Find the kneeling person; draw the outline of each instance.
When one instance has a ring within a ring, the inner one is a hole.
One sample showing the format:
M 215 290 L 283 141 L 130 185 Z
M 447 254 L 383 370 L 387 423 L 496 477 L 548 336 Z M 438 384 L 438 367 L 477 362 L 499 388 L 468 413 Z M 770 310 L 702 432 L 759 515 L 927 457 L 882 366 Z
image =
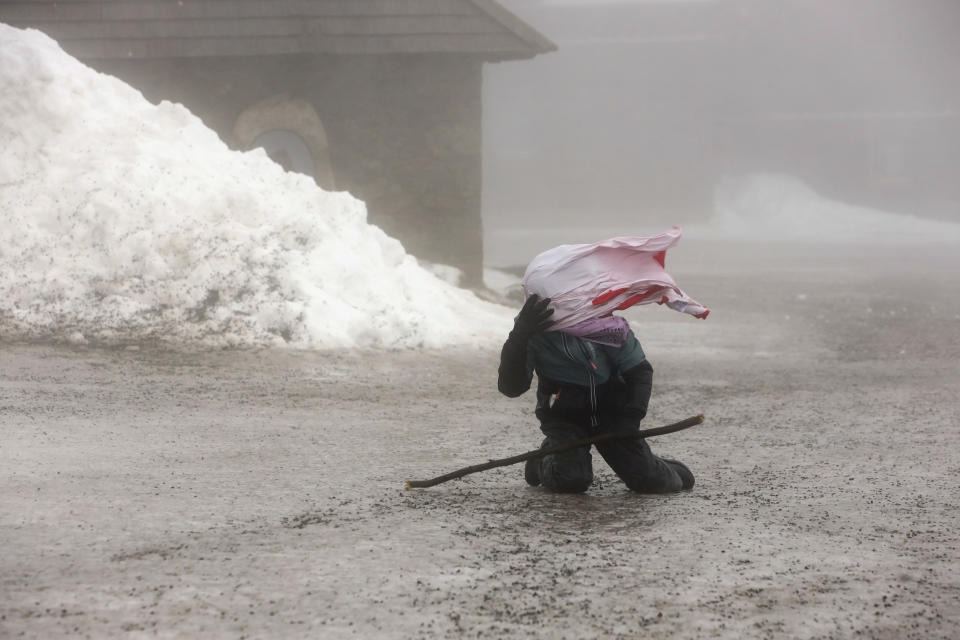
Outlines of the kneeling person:
M 596 444 L 598 452 L 630 489 L 642 493 L 667 493 L 693 488 L 695 478 L 683 463 L 657 457 L 637 431 L 646 413 L 651 391 L 653 370 L 625 318 L 611 315 L 586 321 L 559 331 L 547 331 L 551 324 L 550 298 L 542 299 L 534 294 L 528 297 L 502 349 L 497 389 L 509 397 L 518 397 L 530 388 L 534 370 L 538 377 L 536 413 L 545 437 L 542 447 L 550 447 L 610 431 L 634 434 Z M 557 492 L 577 493 L 587 491 L 593 480 L 592 462 L 589 445 L 528 461 L 525 471 L 526 482 Z

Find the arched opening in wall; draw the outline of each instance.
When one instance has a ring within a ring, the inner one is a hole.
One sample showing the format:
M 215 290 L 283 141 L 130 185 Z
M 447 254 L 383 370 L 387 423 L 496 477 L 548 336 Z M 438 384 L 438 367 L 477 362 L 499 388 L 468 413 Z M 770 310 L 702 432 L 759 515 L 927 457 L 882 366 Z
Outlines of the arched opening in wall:
M 326 132 L 319 116 L 311 104 L 301 99 L 295 99 L 285 95 L 278 95 L 251 106 L 241 113 L 234 126 L 234 140 L 243 148 L 249 149 L 262 147 L 271 158 L 286 169 L 312 176 L 319 186 L 327 190 L 335 190 L 335 181 L 329 154 Z
M 316 169 L 313 158 L 305 141 L 294 132 L 282 130 L 271 130 L 258 135 L 251 144 L 251 148 L 261 147 L 271 159 L 278 163 L 286 170 L 295 172 L 314 177 Z

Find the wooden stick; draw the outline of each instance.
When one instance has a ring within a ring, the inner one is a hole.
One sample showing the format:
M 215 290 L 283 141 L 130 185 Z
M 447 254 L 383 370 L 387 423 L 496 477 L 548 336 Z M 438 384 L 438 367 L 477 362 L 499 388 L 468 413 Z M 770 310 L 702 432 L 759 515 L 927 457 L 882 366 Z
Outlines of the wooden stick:
M 407 481 L 405 485 L 407 489 L 414 488 L 426 488 L 474 473 L 498 467 L 511 465 L 531 459 L 562 452 L 608 440 L 634 436 L 638 435 L 643 438 L 668 434 L 704 423 L 704 415 L 700 414 L 670 425 L 645 430 L 624 432 L 608 432 L 551 447 L 539 449 L 503 459 L 491 460 L 485 463 L 466 467 L 428 480 L 415 480 Z

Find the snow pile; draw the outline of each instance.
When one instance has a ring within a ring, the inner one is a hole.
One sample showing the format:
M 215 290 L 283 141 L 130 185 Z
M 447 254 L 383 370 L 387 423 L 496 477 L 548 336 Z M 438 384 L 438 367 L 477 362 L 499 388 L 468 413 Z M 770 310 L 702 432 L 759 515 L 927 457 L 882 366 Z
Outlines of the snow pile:
M 714 215 L 709 224 L 703 227 L 688 227 L 690 237 L 766 242 L 861 243 L 890 245 L 908 243 L 960 243 L 960 224 L 884 212 L 825 199 L 797 179 L 781 175 L 757 174 L 738 181 L 727 181 L 716 190 Z
M 168 343 L 220 346 L 289 345 L 302 348 L 447 346 L 457 344 L 489 344 L 505 336 L 513 311 L 485 302 L 425 271 L 397 242 L 366 222 L 365 206 L 350 195 L 323 191 L 309 178 L 284 171 L 261 151 L 234 153 L 184 107 L 165 102 L 155 106 L 119 80 L 93 71 L 63 52 L 56 43 L 40 32 L 0 25 L 0 293 L 0 338 L 66 338 L 117 343 L 148 338 Z
M 512 301 L 521 306 L 525 300 L 525 297 L 521 282 L 521 276 L 507 271 L 488 267 L 484 269 L 483 275 L 485 286 L 501 298 Z

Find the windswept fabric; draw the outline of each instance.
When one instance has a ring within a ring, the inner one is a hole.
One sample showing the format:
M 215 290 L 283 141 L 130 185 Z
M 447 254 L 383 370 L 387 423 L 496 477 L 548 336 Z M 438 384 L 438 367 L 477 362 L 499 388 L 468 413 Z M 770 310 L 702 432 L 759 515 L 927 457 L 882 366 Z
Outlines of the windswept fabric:
M 563 332 L 585 340 L 612 347 L 620 347 L 626 338 L 630 330 L 628 322 L 620 316 L 606 316 L 601 318 L 593 318 L 582 321 L 574 325 L 564 328 Z
M 591 319 L 600 318 L 635 305 L 656 303 L 704 319 L 710 311 L 685 294 L 665 269 L 666 250 L 678 243 L 682 232 L 678 226 L 666 232 L 652 237 L 618 237 L 590 244 L 562 245 L 539 254 L 528 265 L 522 281 L 525 294 L 551 298 L 555 323 L 550 330 L 562 330 Z

